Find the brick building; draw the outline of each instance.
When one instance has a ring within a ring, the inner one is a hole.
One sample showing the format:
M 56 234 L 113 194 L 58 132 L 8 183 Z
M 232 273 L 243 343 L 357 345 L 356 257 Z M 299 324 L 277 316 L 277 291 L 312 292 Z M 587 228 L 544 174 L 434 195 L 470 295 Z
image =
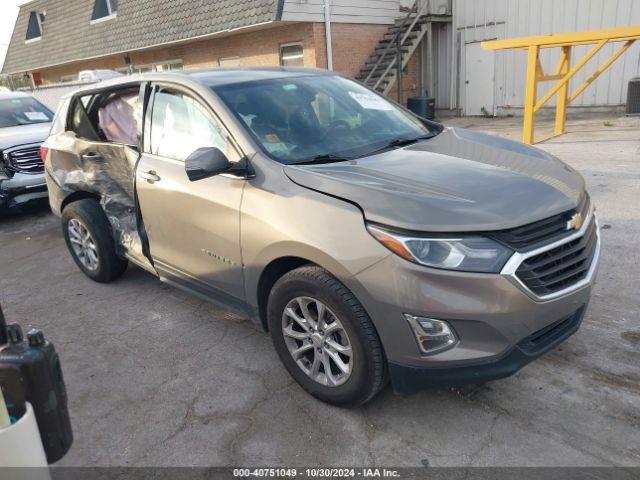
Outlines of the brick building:
M 81 70 L 109 69 L 124 73 L 224 66 L 271 66 L 275 65 L 332 68 L 339 72 L 362 79 L 384 93 L 395 95 L 395 79 L 397 68 L 389 65 L 396 57 L 397 48 L 387 46 L 397 33 L 404 38 L 404 72 L 403 89 L 405 97 L 422 93 L 429 73 L 423 64 L 422 42 L 435 19 L 426 17 L 425 1 L 389 0 L 333 0 L 328 2 L 299 0 L 34 0 L 21 6 L 3 68 L 3 74 L 29 74 L 36 85 L 76 80 Z M 437 12 L 437 22 L 449 23 L 448 1 L 430 0 Z M 331 43 L 327 42 L 327 31 L 331 32 Z
M 620 27 L 640 23 L 640 0 L 579 0 L 551 2 L 547 0 L 34 0 L 21 6 L 2 73 L 30 75 L 38 83 L 52 83 L 76 79 L 79 71 L 87 69 L 114 69 L 123 72 L 223 66 L 288 65 L 328 68 L 356 77 L 381 92 L 397 98 L 395 39 L 401 39 L 404 97 L 429 92 L 435 96 L 438 108 L 455 110 L 463 115 L 518 114 L 523 105 L 526 52 L 487 52 L 480 47 L 481 41 L 496 39 Z M 575 107 L 618 107 L 625 104 L 629 80 L 640 75 L 639 47 L 638 43 L 571 104 Z M 593 65 L 602 65 L 613 53 L 614 45 L 606 45 L 593 59 Z M 585 67 L 571 82 L 572 90 L 585 81 L 594 69 Z M 546 70 L 552 70 L 557 63 L 557 52 L 552 52 L 542 60 Z M 575 49 L 576 59 L 587 53 L 585 46 Z

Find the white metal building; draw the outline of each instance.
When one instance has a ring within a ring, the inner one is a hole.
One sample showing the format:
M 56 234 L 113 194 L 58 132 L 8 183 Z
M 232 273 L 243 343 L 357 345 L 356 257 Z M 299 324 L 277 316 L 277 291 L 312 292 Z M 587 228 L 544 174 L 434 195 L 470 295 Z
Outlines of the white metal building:
M 440 108 L 460 108 L 463 115 L 518 113 L 514 108 L 521 108 L 524 102 L 526 63 L 526 51 L 487 52 L 480 48 L 480 41 L 488 40 L 619 27 L 640 24 L 640 0 L 453 0 L 453 30 L 447 44 L 446 35 L 434 39 L 435 55 L 435 92 Z M 636 44 L 575 100 L 573 106 L 617 106 L 625 104 L 628 80 L 640 75 L 640 45 Z M 578 86 L 622 44 L 604 47 L 572 81 L 572 86 Z M 546 51 L 541 59 L 546 70 L 555 70 L 559 52 Z M 573 53 L 573 64 L 588 51 L 589 47 L 576 47 Z M 542 84 L 539 95 L 543 95 L 548 87 Z

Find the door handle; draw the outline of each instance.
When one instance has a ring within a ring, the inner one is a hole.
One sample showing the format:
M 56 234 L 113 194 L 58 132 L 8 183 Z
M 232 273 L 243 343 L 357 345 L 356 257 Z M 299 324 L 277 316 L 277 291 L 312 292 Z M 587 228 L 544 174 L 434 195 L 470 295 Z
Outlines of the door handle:
M 82 155 L 81 157 L 83 161 L 102 161 L 104 157 L 100 154 L 96 152 L 89 152 L 87 153 Z
M 151 170 L 149 171 L 140 173 L 140 177 L 145 180 L 149 183 L 152 184 L 161 180 L 161 177 L 157 175 L 155 171 Z

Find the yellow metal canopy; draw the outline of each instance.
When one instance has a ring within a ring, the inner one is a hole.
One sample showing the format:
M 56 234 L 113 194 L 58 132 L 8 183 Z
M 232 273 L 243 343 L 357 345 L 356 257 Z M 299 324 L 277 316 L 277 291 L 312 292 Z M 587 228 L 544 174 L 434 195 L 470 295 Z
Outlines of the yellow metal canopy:
M 610 29 L 515 38 L 483 42 L 482 49 L 489 50 L 520 49 L 528 51 L 524 121 L 524 143 L 534 144 L 535 124 L 535 115 L 554 95 L 558 94 L 554 136 L 564 134 L 565 128 L 567 106 L 592 83 L 636 41 L 640 39 L 640 26 L 625 27 Z M 607 43 L 624 42 L 623 46 L 605 62 L 581 85 L 573 92 L 569 94 L 569 82 Z M 545 48 L 561 48 L 560 60 L 554 74 L 546 75 L 540 60 L 540 50 Z M 586 55 L 571 68 L 572 47 L 579 45 L 595 45 Z M 558 81 L 541 100 L 537 99 L 537 84 L 545 81 Z

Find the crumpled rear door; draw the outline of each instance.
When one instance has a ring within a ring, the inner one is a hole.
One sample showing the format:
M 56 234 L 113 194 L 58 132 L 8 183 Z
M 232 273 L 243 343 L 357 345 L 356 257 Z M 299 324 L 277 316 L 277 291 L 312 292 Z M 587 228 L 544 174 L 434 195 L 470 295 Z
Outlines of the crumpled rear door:
M 142 241 L 139 232 L 136 211 L 135 188 L 135 167 L 140 156 L 137 148 L 126 145 L 92 140 L 86 137 L 97 137 L 81 105 L 75 105 L 74 121 L 80 125 L 75 130 L 80 130 L 82 137 L 71 131 L 52 137 L 49 142 L 52 153 L 49 169 L 52 179 L 68 194 L 75 192 L 87 192 L 96 195 L 113 229 L 118 253 L 129 258 L 144 268 L 154 271 L 153 267 L 144 254 Z

